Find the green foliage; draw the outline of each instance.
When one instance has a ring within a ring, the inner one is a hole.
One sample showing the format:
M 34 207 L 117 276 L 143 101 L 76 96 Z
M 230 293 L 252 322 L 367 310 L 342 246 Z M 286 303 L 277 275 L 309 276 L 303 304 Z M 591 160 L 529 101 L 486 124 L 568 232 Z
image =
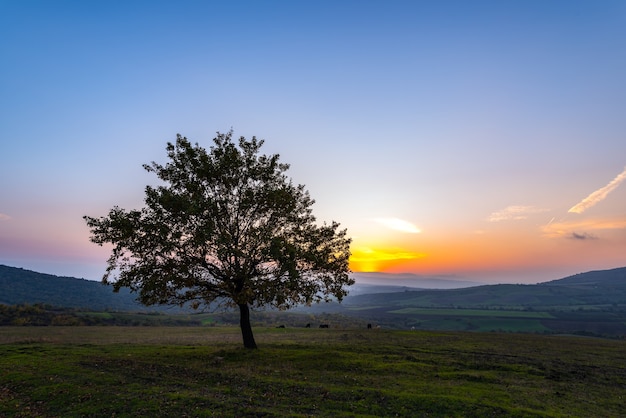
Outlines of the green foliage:
M 623 412 L 623 395 L 626 388 L 626 342 L 596 339 L 526 335 L 405 331 L 292 329 L 259 328 L 258 338 L 264 348 L 255 351 L 241 350 L 236 342 L 236 328 L 160 328 L 78 327 L 65 334 L 52 328 L 0 328 L 0 416 L 265 416 L 269 417 L 340 416 L 384 417 L 389 416 L 477 417 L 490 416 L 532 417 L 580 416 L 620 416 Z M 14 330 L 21 332 L 22 338 L 9 343 L 3 338 Z
M 53 313 L 46 309 L 46 307 L 42 305 L 18 305 L 14 306 L 0 305 L 0 325 L 17 325 L 21 326 L 30 325 L 36 326 L 49 325 L 55 316 Z
M 158 187 L 146 186 L 145 208 L 128 211 L 115 206 L 105 218 L 84 217 L 92 233 L 92 241 L 100 245 L 111 243 L 113 248 L 103 282 L 112 282 L 115 290 L 126 287 L 138 293 L 138 299 L 146 305 L 167 304 L 207 306 L 216 301 L 240 307 L 244 345 L 255 346 L 249 326 L 249 307 L 269 306 L 284 310 L 296 305 L 330 300 L 331 296 L 341 300 L 347 293 L 345 287 L 355 282 L 349 277 L 348 261 L 350 240 L 336 222 L 318 225 L 311 209 L 313 202 L 303 185 L 294 185 L 285 173 L 289 166 L 279 162 L 279 155 L 260 155 L 263 140 L 240 138 L 236 145 L 231 133 L 218 134 L 209 152 L 179 135 L 175 144 L 167 143 L 169 161 L 165 166 L 155 162 L 143 168 L 156 175 L 164 184 Z
M 93 326 L 97 325 L 138 326 L 202 326 L 203 321 L 214 320 L 206 315 L 167 315 L 160 313 L 130 312 L 94 312 L 71 308 L 56 307 L 40 304 L 23 304 L 19 305 L 0 305 L 0 326 Z

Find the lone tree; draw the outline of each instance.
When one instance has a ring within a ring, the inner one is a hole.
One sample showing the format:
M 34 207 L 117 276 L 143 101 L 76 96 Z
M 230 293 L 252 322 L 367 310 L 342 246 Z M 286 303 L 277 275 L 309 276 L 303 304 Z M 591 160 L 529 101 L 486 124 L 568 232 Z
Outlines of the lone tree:
M 145 190 L 145 208 L 127 211 L 116 206 L 104 218 L 83 217 L 91 230 L 91 241 L 100 245 L 109 243 L 114 245 L 102 281 L 107 284 L 112 283 L 115 292 L 126 286 L 138 294 L 138 300 L 145 305 L 163 304 L 199 307 L 218 301 L 239 308 L 243 343 L 246 348 L 256 348 L 250 320 L 250 307 L 271 306 L 283 310 L 299 304 L 328 301 L 333 297 L 340 301 L 348 293 L 344 287 L 355 283 L 349 276 L 350 240 L 336 222 L 318 225 L 310 207 L 315 203 L 302 185 L 295 185 L 285 174 L 290 165 L 279 163 L 279 155 L 263 155 L 259 153 L 264 141 L 241 137 L 236 145 L 230 132 L 223 134 L 218 132 L 209 151 L 179 135 L 175 144 L 167 143 L 168 164 L 164 165 L 153 162 L 143 168 L 156 174 L 163 184 L 157 187 L 147 186 Z

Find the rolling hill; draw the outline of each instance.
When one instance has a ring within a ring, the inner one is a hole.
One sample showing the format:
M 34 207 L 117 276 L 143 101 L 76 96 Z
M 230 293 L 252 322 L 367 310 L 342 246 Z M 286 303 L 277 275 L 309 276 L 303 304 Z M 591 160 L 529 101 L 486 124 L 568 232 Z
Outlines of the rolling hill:
M 362 294 L 349 297 L 346 301 L 346 305 L 375 305 L 424 307 L 512 309 L 545 308 L 567 308 L 571 310 L 580 308 L 601 307 L 609 307 L 617 305 L 626 305 L 626 267 L 608 270 L 594 271 L 579 274 L 561 279 L 534 285 L 513 285 L 509 284 L 487 285 L 459 289 L 441 290 L 410 290 L 388 294 Z
M 534 285 L 519 285 L 505 284 L 476 286 L 452 289 L 426 289 L 402 286 L 356 285 L 342 305 L 346 307 L 377 305 L 391 307 L 452 308 L 522 309 L 537 308 L 555 308 L 571 310 L 594 307 L 612 307 L 626 305 L 626 267 L 607 270 L 593 271 Z M 114 294 L 112 288 L 95 281 L 50 275 L 19 268 L 0 265 L 0 304 L 42 303 L 57 306 L 98 310 L 141 310 L 146 308 L 135 301 L 135 297 L 126 288 Z
M 68 277 L 61 277 L 8 266 L 0 264 L 0 304 L 12 305 L 21 304 L 44 304 L 62 307 L 86 309 L 102 311 L 106 310 L 121 311 L 138 311 L 147 309 L 135 301 L 135 297 L 128 291 L 124 289 L 118 293 L 114 293 L 111 287 L 98 282 Z
M 355 315 L 390 328 L 438 329 L 491 332 L 495 331 L 574 334 L 618 338 L 626 338 L 626 267 L 611 270 L 593 271 L 534 285 L 498 285 L 480 286 L 462 289 L 406 291 L 386 294 L 362 294 L 346 298 L 345 302 L 336 312 Z
M 444 290 L 422 289 L 400 286 L 357 286 L 342 304 L 331 303 L 293 309 L 294 314 L 351 316 L 384 327 L 400 329 L 433 329 L 479 331 L 497 331 L 576 334 L 624 338 L 626 334 L 626 267 L 611 270 L 593 271 L 534 285 L 487 285 Z M 130 312 L 151 311 L 182 312 L 170 307 L 145 307 L 137 303 L 129 290 L 113 293 L 111 287 L 92 281 L 67 277 L 61 277 L 0 265 L 0 304 L 10 305 L 39 303 L 48 305 L 97 311 L 121 311 Z

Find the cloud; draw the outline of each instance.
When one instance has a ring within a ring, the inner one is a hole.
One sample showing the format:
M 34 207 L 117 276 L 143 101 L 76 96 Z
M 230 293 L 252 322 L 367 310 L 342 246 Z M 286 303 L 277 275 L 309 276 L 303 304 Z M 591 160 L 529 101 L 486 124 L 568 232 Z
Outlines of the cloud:
M 580 239 L 597 238 L 589 233 L 580 233 L 575 231 L 593 231 L 619 229 L 626 229 L 626 220 L 621 219 L 607 220 L 589 220 L 570 222 L 552 222 L 544 226 L 542 230 L 545 236 L 550 237 L 563 237 L 563 236 L 574 239 Z
M 526 219 L 529 215 L 548 211 L 548 209 L 538 208 L 533 206 L 511 205 L 502 210 L 494 212 L 488 217 L 488 222 L 498 222 L 508 220 L 521 220 Z
M 12 219 L 10 216 L 3 213 L 0 213 L 0 221 L 4 221 Z
M 581 240 L 597 239 L 597 237 L 591 234 L 585 232 L 581 233 L 573 232 L 572 233 L 569 237 L 570 239 Z
M 626 166 L 625 169 L 619 174 L 609 183 L 605 186 L 595 191 L 588 196 L 580 202 L 568 210 L 568 212 L 573 213 L 581 214 L 586 210 L 591 207 L 603 200 L 625 180 L 626 180 Z
M 375 218 L 374 221 L 390 229 L 399 231 L 407 233 L 421 233 L 421 230 L 416 226 L 410 222 L 403 220 L 395 218 Z

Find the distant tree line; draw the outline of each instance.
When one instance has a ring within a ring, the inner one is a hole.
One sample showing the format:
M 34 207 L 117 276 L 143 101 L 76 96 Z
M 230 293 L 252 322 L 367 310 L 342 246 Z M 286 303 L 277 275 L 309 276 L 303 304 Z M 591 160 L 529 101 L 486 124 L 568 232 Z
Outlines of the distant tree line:
M 19 304 L 17 305 L 0 305 L 0 325 L 5 326 L 37 326 L 60 325 L 86 325 L 75 313 L 72 309 L 66 308 L 54 308 L 50 306 L 42 304 Z
M 187 316 L 167 315 L 156 313 L 128 312 L 100 312 L 86 311 L 75 308 L 58 307 L 45 304 L 28 304 L 6 305 L 0 304 L 0 326 L 84 326 L 107 325 L 134 326 L 197 326 L 201 325 L 200 319 Z
M 178 313 L 168 314 L 160 312 L 96 311 L 77 308 L 61 307 L 39 303 L 35 304 L 18 304 L 12 305 L 0 304 L 0 326 L 174 326 L 212 326 L 219 325 L 236 326 L 239 322 L 238 312 L 223 311 L 214 313 L 194 314 L 182 314 Z M 364 319 L 333 313 L 324 313 L 316 315 L 301 313 L 291 313 L 271 310 L 256 312 L 254 326 L 270 327 L 303 328 L 308 324 L 312 327 L 317 328 L 319 324 L 330 324 L 330 328 L 361 328 L 365 327 Z

